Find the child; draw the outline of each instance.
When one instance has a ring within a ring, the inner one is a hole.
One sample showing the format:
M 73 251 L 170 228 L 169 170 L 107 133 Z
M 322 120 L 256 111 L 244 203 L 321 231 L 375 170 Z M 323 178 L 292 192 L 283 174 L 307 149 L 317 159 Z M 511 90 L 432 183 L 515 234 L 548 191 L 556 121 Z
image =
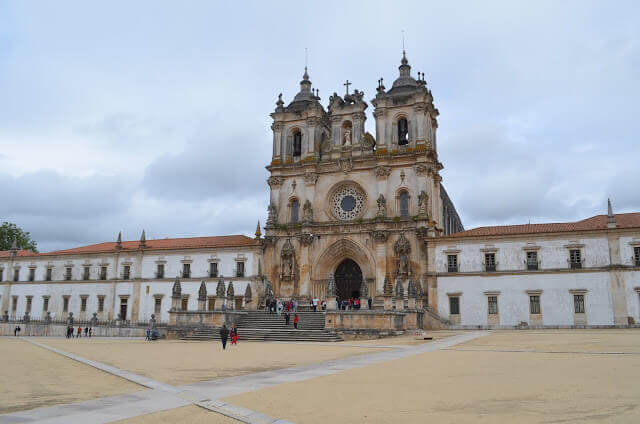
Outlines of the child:
M 294 328 L 296 329 L 298 328 L 298 324 L 299 320 L 298 314 L 295 314 L 294 319 Z

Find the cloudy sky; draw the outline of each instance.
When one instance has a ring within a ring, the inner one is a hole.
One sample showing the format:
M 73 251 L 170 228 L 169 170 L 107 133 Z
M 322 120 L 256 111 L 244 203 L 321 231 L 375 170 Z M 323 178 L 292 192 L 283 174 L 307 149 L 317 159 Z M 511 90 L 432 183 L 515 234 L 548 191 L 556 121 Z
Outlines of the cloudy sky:
M 388 84 L 396 78 L 401 52 L 401 30 L 406 32 L 406 51 L 414 73 L 422 70 L 440 111 L 438 135 L 444 182 L 467 228 L 483 225 L 574 220 L 605 212 L 607 196 L 612 198 L 616 211 L 640 211 L 638 164 L 640 157 L 638 102 L 640 93 L 640 3 L 632 1 L 463 2 L 445 6 L 440 2 L 264 2 L 82 1 L 26 2 L 0 1 L 0 217 L 30 231 L 43 251 L 114 239 L 121 229 L 125 239 L 138 239 L 143 227 L 149 238 L 245 233 L 252 234 L 258 219 L 264 223 L 268 196 L 265 168 L 271 153 L 270 115 L 279 92 L 287 103 L 298 90 L 304 64 L 304 48 L 309 48 L 309 75 L 324 101 L 348 79 L 371 100 L 379 77 Z M 374 133 L 370 107 L 367 128 Z

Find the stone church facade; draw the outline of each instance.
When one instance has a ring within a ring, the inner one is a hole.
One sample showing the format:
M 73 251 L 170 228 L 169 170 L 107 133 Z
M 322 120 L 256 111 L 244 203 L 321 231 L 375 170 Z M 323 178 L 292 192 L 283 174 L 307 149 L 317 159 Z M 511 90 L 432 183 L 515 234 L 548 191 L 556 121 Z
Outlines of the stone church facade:
M 607 213 L 574 222 L 483 227 L 465 230 L 442 181 L 437 139 L 438 113 L 422 73 L 414 78 L 404 52 L 398 75 L 388 90 L 380 78 L 372 104 L 376 136 L 365 132 L 367 104 L 362 91 L 347 87 L 344 96 L 334 93 L 324 107 L 305 70 L 298 93 L 286 106 L 280 95 L 272 115 L 273 150 L 270 164 L 268 218 L 264 230 L 258 225 L 255 237 L 231 236 L 146 240 L 144 232 L 139 240 L 111 242 L 40 254 L 15 249 L 0 252 L 0 320 L 51 317 L 64 320 L 71 314 L 80 319 L 144 321 L 154 314 L 159 321 L 171 321 L 171 316 L 187 320 L 222 319 L 228 310 L 259 309 L 267 297 L 294 298 L 304 304 L 315 298 L 327 301 L 326 326 L 341 331 L 379 330 L 388 331 L 447 326 L 458 328 L 629 326 L 640 322 L 640 213 L 615 214 L 609 202 Z M 360 297 L 361 311 L 338 311 L 335 301 Z
M 273 155 L 269 167 L 270 204 L 265 239 L 265 270 L 277 296 L 325 297 L 329 279 L 334 278 L 339 298 L 360 297 L 363 291 L 374 297 L 383 294 L 386 279 L 407 288 L 410 280 L 435 296 L 436 281 L 428 272 L 425 241 L 435 237 L 461 231 L 461 222 L 441 183 L 442 164 L 438 160 L 436 135 L 438 110 L 434 107 L 432 95 L 423 77 L 412 78 L 407 58 L 403 55 L 398 76 L 388 91 L 380 79 L 373 101 L 376 135 L 365 132 L 365 110 L 369 107 L 362 91 L 355 89 L 349 94 L 349 82 L 344 96 L 333 93 L 325 110 L 314 90 L 305 68 L 298 95 L 287 105 L 279 98 L 273 113 Z

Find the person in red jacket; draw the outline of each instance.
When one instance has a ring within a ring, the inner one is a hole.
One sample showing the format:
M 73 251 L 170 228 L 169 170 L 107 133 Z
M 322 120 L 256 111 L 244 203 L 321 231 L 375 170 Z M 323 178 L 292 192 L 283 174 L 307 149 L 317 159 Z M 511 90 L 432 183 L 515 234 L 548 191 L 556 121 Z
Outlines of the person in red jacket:
M 294 322 L 294 328 L 297 329 L 298 327 L 299 318 L 298 314 L 295 314 L 293 324 Z

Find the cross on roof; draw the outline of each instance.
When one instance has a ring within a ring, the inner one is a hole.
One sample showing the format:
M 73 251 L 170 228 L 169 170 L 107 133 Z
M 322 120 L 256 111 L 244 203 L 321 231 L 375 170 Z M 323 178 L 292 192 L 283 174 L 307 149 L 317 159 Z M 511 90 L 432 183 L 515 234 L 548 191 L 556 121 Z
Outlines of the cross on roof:
M 349 85 L 352 85 L 352 83 L 348 81 L 348 78 L 345 83 L 343 85 L 347 86 L 346 87 L 346 93 L 348 96 L 349 92 Z

